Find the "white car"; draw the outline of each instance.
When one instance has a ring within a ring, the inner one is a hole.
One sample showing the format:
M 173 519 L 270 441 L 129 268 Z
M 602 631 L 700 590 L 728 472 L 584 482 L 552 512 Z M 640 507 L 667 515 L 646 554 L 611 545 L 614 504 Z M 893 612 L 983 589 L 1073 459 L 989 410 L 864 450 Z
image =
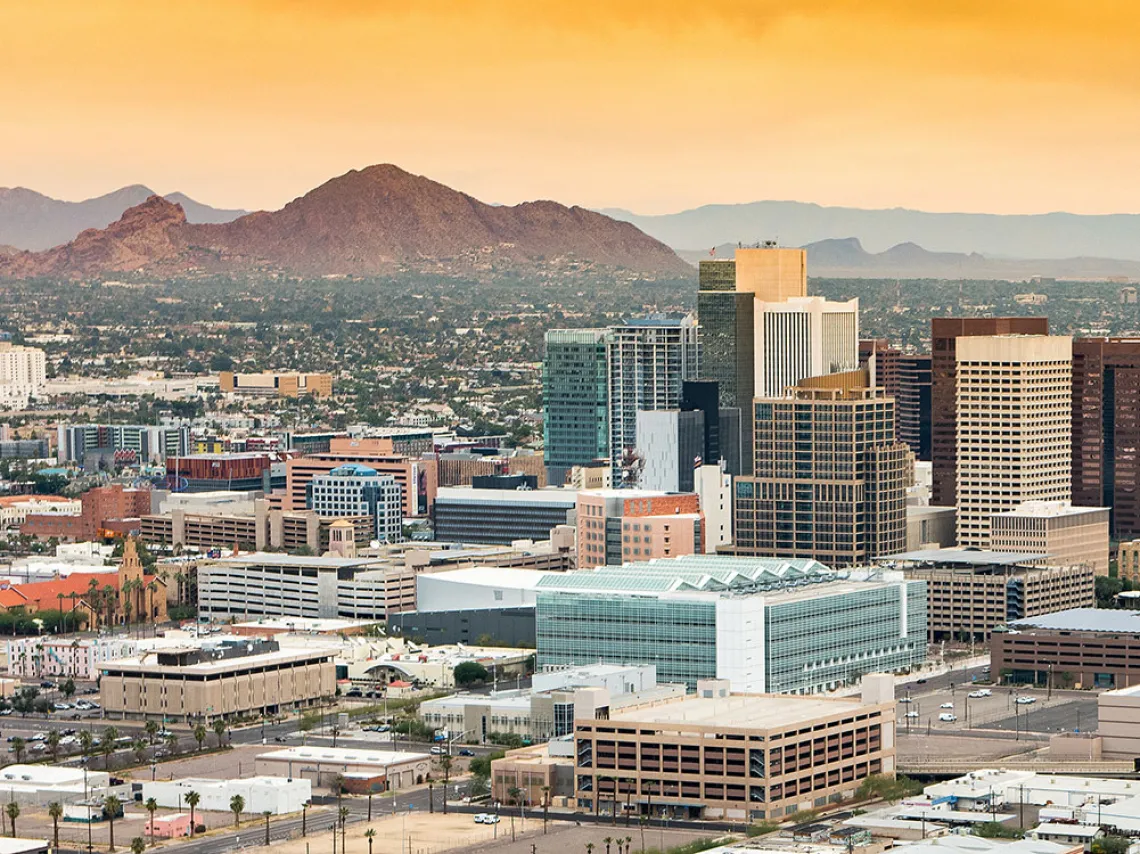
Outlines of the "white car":
M 951 702 L 947 702 L 940 705 L 940 709 L 953 709 L 955 705 Z
M 900 703 L 904 703 L 908 704 L 912 702 L 911 698 L 909 697 L 902 697 L 898 699 L 899 704 Z
M 939 720 L 942 722 L 954 722 L 958 720 L 956 714 L 944 712 L 939 715 Z
M 494 824 L 499 823 L 500 819 L 498 815 L 485 813 L 483 814 L 477 814 L 474 819 L 475 823 L 486 824 Z
M 973 691 L 968 694 L 968 698 L 975 699 L 979 699 L 984 698 L 989 695 L 980 691 Z
M 911 719 L 916 719 L 920 717 L 919 712 L 915 711 L 911 711 L 906 713 L 904 717 Z
M 1032 696 L 1020 696 L 1016 699 L 1016 703 L 1020 705 L 1025 705 L 1032 704 L 1036 702 L 1037 698 Z

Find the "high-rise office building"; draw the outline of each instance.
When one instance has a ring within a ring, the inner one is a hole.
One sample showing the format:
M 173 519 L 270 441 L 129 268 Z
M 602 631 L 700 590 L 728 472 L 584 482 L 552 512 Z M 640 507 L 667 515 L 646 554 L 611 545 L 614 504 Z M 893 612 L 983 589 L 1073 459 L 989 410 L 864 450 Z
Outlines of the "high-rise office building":
M 607 330 L 593 329 L 564 330 L 549 330 L 545 337 L 545 355 L 543 365 L 544 453 L 546 466 L 556 483 L 562 482 L 568 469 L 608 457 L 609 437 L 608 394 L 609 372 L 607 347 L 608 335 Z
M 955 506 L 956 500 L 957 428 L 956 424 L 957 412 L 956 345 L 961 338 L 974 336 L 1017 335 L 1048 335 L 1048 319 L 1041 317 L 1003 317 L 999 318 L 932 318 L 932 394 L 931 457 L 933 465 L 932 503 L 939 506 Z
M 720 420 L 719 387 L 717 382 L 706 380 L 685 381 L 682 386 L 682 410 L 702 412 L 703 427 L 702 462 L 715 465 L 722 457 L 720 435 Z M 729 471 L 730 474 L 739 474 L 739 471 Z
M 694 472 L 704 461 L 704 413 L 700 410 L 654 410 L 637 412 L 637 485 L 643 489 L 670 492 L 692 492 L 694 488 Z
M 863 339 L 858 342 L 858 351 L 859 367 L 868 370 L 871 385 L 883 388 L 887 395 L 897 399 L 899 391 L 900 373 L 900 362 L 903 356 L 902 351 L 891 345 L 887 339 L 877 338 L 875 339 Z
M 698 366 L 697 326 L 693 315 L 655 315 L 643 318 L 631 319 L 622 326 L 612 328 L 608 337 L 610 454 L 615 487 L 632 485 L 634 456 L 637 445 L 637 413 L 641 411 L 677 409 L 681 407 L 683 381 L 697 378 Z
M 779 397 L 802 379 L 854 370 L 858 365 L 858 299 L 834 303 L 820 297 L 794 297 L 781 302 L 757 302 L 755 306 L 755 394 L 757 398 Z
M 989 548 L 991 517 L 1031 500 L 1068 500 L 1071 495 L 1071 447 L 1072 343 L 1069 337 L 1034 335 L 964 336 L 956 340 L 956 492 L 959 546 Z
M 91 424 L 75 425 L 60 424 L 57 429 L 57 456 L 60 463 L 74 462 L 89 467 L 104 462 L 110 467 L 117 462 L 138 462 L 142 463 L 161 462 L 170 457 L 181 457 L 189 454 L 190 438 L 189 426 L 120 425 L 116 424 L 100 425 Z
M 930 461 L 932 454 L 932 389 L 931 356 L 924 354 L 904 354 L 899 358 L 898 389 L 896 400 L 896 434 L 898 439 L 908 445 L 918 460 Z
M 757 399 L 754 406 L 755 464 L 754 477 L 736 479 L 735 554 L 814 559 L 839 567 L 866 565 L 872 558 L 904 550 L 906 541 L 905 489 L 912 455 L 894 436 L 894 401 L 877 388 L 867 388 L 866 371 L 855 371 L 803 381 L 787 396 Z
M 306 486 L 307 508 L 315 511 L 322 517 L 368 516 L 375 520 L 374 538 L 385 543 L 395 543 L 404 541 L 402 530 L 404 504 L 401 487 L 390 473 L 382 475 L 372 468 L 358 463 L 349 463 L 333 469 L 326 474 L 314 476 Z
M 770 241 L 761 246 L 738 248 L 735 253 L 735 287 L 737 291 L 750 293 L 758 300 L 764 302 L 779 302 L 794 298 L 807 296 L 807 267 L 806 250 L 798 248 L 783 248 Z
M 1072 443 L 1071 443 L 1073 503 L 1082 506 L 1111 507 L 1111 533 L 1118 539 L 1130 539 L 1140 535 L 1140 339 L 1095 338 L 1073 340 Z
M 41 393 L 46 383 L 46 353 L 40 349 L 12 344 L 9 340 L 0 340 L 0 408 L 22 409 L 26 407 L 31 397 Z

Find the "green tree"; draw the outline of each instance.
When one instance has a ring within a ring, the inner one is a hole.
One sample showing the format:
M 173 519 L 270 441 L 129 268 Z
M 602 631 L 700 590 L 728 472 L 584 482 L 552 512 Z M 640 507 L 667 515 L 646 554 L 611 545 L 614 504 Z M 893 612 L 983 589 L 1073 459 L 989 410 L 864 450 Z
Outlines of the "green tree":
M 230 809 L 234 814 L 234 826 L 238 827 L 240 823 L 240 816 L 245 807 L 245 803 L 244 798 L 240 795 L 234 795 L 230 801 Z
M 443 811 L 446 816 L 448 810 L 448 804 L 447 789 L 454 761 L 454 757 L 448 753 L 443 753 L 435 757 L 434 763 L 443 776 Z
M 193 735 L 198 745 L 198 751 L 202 751 L 203 744 L 207 736 L 208 732 L 206 728 L 203 724 L 199 723 L 194 727 Z
M 143 837 L 134 837 L 131 842 L 130 848 L 133 854 L 143 854 L 146 848 L 146 842 Z
M 155 844 L 154 821 L 154 817 L 158 807 L 156 799 L 152 797 L 145 800 L 144 807 L 148 811 L 150 819 L 149 823 L 151 847 Z
M 81 730 L 78 735 L 80 750 L 82 756 L 85 764 L 93 752 L 95 744 L 95 740 L 93 734 L 88 730 Z
M 16 819 L 20 816 L 21 812 L 19 805 L 13 801 L 6 806 L 6 813 L 10 822 L 11 835 L 14 839 L 16 835 Z
M 60 688 L 61 692 L 66 699 L 70 699 L 76 693 L 76 686 L 74 680 L 69 677 L 62 685 Z
M 142 739 L 135 739 L 132 743 L 132 749 L 136 762 L 140 764 L 144 763 L 146 756 L 147 746 L 148 746 L 146 741 Z
M 12 751 L 15 755 L 17 763 L 21 763 L 23 759 L 23 755 L 26 749 L 26 741 L 21 737 L 15 737 L 12 741 Z
M 1130 847 L 1131 840 L 1127 837 L 1112 835 L 1108 835 L 1094 841 L 1091 848 L 1092 854 L 1126 854 Z
M 457 685 L 464 686 L 479 683 L 485 683 L 489 677 L 489 673 L 486 667 L 479 663 L 474 661 L 467 661 L 461 663 L 454 668 L 454 680 Z
M 115 750 L 115 742 L 119 737 L 119 731 L 112 726 L 105 729 L 99 741 L 99 749 L 105 758 L 105 769 L 109 771 L 109 765 L 110 757 Z
M 193 837 L 195 830 L 195 809 L 200 801 L 201 795 L 197 792 L 192 790 L 186 794 L 185 799 L 190 811 L 191 837 Z
M 53 801 L 48 806 L 48 814 L 53 823 L 53 848 L 58 851 L 59 847 L 59 821 L 63 816 L 64 813 L 62 805 L 59 801 Z
M 147 720 L 144 726 L 144 730 L 151 746 L 153 746 L 160 728 L 158 723 L 153 720 Z
M 103 808 L 104 814 L 109 823 L 109 851 L 115 851 L 114 834 L 114 824 L 122 810 L 122 804 L 117 796 L 112 795 L 105 798 Z
M 53 764 L 57 762 L 62 737 L 59 731 L 53 729 L 47 733 L 44 742 L 52 758 Z
M 223 745 L 223 741 L 226 730 L 226 723 L 220 718 L 213 721 L 212 729 L 217 738 L 219 750 Z
M 369 854 L 372 854 L 373 848 L 373 841 L 376 835 L 376 830 L 370 828 L 365 831 L 364 836 L 368 842 L 368 846 Z

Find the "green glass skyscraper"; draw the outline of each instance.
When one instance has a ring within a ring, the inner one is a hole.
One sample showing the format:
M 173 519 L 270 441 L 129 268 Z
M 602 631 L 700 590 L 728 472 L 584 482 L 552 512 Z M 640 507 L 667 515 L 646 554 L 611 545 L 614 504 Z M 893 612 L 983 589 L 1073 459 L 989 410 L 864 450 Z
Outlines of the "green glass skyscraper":
M 545 337 L 546 350 L 543 366 L 543 394 L 545 462 L 553 482 L 561 482 L 566 470 L 576 465 L 586 465 L 609 456 L 609 431 L 608 402 L 609 364 L 607 350 L 609 335 L 608 330 L 590 329 L 568 330 L 549 330 Z

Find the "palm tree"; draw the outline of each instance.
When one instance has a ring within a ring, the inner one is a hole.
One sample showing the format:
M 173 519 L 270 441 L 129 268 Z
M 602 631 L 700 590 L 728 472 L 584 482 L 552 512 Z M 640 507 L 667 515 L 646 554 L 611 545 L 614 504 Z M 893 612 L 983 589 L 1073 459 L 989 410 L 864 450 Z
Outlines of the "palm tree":
M 218 740 L 218 747 L 220 750 L 223 746 L 223 740 L 226 730 L 226 725 L 224 719 L 218 718 L 213 722 L 212 729 Z
M 156 580 L 152 580 L 146 585 L 146 590 L 150 592 L 150 607 L 147 619 L 148 622 L 157 622 L 157 617 L 156 610 L 154 606 L 154 599 L 159 586 Z
M 105 758 L 105 770 L 109 770 L 109 763 L 110 755 L 115 751 L 115 742 L 119 736 L 119 731 L 113 726 L 105 729 L 99 743 L 99 749 Z
M 586 844 L 587 854 L 592 854 L 595 847 L 594 843 L 591 842 Z
M 267 848 L 270 844 L 270 818 L 272 814 L 268 809 L 262 813 L 265 819 L 265 844 Z
M 13 801 L 6 806 L 6 813 L 10 821 L 11 835 L 14 839 L 16 835 L 16 820 L 20 815 L 21 811 L 19 805 Z
M 12 750 L 15 754 L 17 763 L 22 762 L 23 755 L 26 748 L 26 743 L 24 739 L 20 737 L 14 737 L 12 743 Z
M 454 760 L 452 755 L 445 753 L 435 757 L 435 763 L 443 775 L 443 811 L 446 816 L 448 810 L 447 789 Z
M 155 739 L 160 728 L 157 722 L 153 720 L 147 720 L 144 727 L 144 730 L 152 747 L 155 743 Z
M 109 584 L 102 587 L 102 601 L 107 612 L 107 623 L 113 625 L 117 602 L 117 591 Z
M 349 812 L 348 807 L 343 806 L 338 809 L 338 814 L 341 830 L 341 846 L 342 854 L 346 851 L 346 825 Z
M 143 837 L 136 837 L 132 839 L 130 849 L 131 847 L 132 854 L 143 854 L 146 847 L 146 843 Z
M 195 830 L 195 808 L 200 801 L 200 794 L 192 790 L 186 794 L 185 800 L 190 810 L 191 828 L 191 837 L 193 837 Z
M 61 739 L 62 737 L 58 730 L 50 730 L 47 735 L 44 742 L 48 750 L 52 757 L 53 764 L 57 763 Z
M 177 755 L 179 748 L 178 738 L 176 734 L 172 733 L 165 737 L 164 742 L 172 755 Z
M 625 840 L 625 851 L 629 854 L 631 849 L 632 837 L 626 835 Z
M 63 815 L 63 808 L 61 802 L 55 801 L 49 804 L 48 809 L 48 814 L 53 823 L 53 848 L 58 851 L 59 847 L 59 837 L 58 826 L 59 820 Z
M 369 854 L 372 854 L 373 846 L 373 841 L 376 835 L 375 829 L 370 828 L 364 832 L 364 837 L 367 839 L 368 843 Z
M 105 798 L 103 808 L 106 816 L 109 822 L 109 851 L 113 852 L 115 850 L 114 837 L 114 823 L 118 815 L 122 808 L 122 803 L 116 796 L 112 795 Z
M 230 809 L 234 814 L 235 827 L 238 827 L 240 823 L 240 813 L 244 810 L 245 806 L 244 798 L 240 795 L 234 795 L 230 801 Z
M 176 588 L 176 600 L 179 605 L 184 604 L 183 586 L 187 578 L 187 577 L 182 571 L 176 571 L 174 575 L 177 587 Z
M 64 592 L 57 592 L 58 609 L 61 616 L 61 632 L 66 633 L 66 616 L 62 606 L 62 602 L 65 597 Z
M 199 723 L 196 726 L 193 732 L 194 737 L 198 744 L 198 751 L 201 751 L 207 735 L 207 729 L 203 724 Z
M 132 750 L 136 760 L 140 765 L 144 763 L 146 756 L 147 742 L 141 739 L 135 739 L 132 743 Z
M 67 595 L 71 600 L 71 606 L 69 612 L 72 617 L 73 628 L 77 628 L 78 626 L 75 616 L 76 603 L 80 596 L 78 592 L 73 590 Z
M 153 847 L 155 843 L 154 820 L 154 816 L 158 806 L 156 799 L 152 797 L 146 800 L 144 807 L 150 815 L 150 821 L 149 826 L 150 830 L 151 846 Z
M 78 735 L 80 750 L 82 756 L 85 765 L 94 749 L 94 737 L 89 730 L 81 730 Z
M 606 846 L 606 854 L 610 854 L 611 845 L 613 841 L 613 838 L 609 836 L 603 838 L 603 841 Z

